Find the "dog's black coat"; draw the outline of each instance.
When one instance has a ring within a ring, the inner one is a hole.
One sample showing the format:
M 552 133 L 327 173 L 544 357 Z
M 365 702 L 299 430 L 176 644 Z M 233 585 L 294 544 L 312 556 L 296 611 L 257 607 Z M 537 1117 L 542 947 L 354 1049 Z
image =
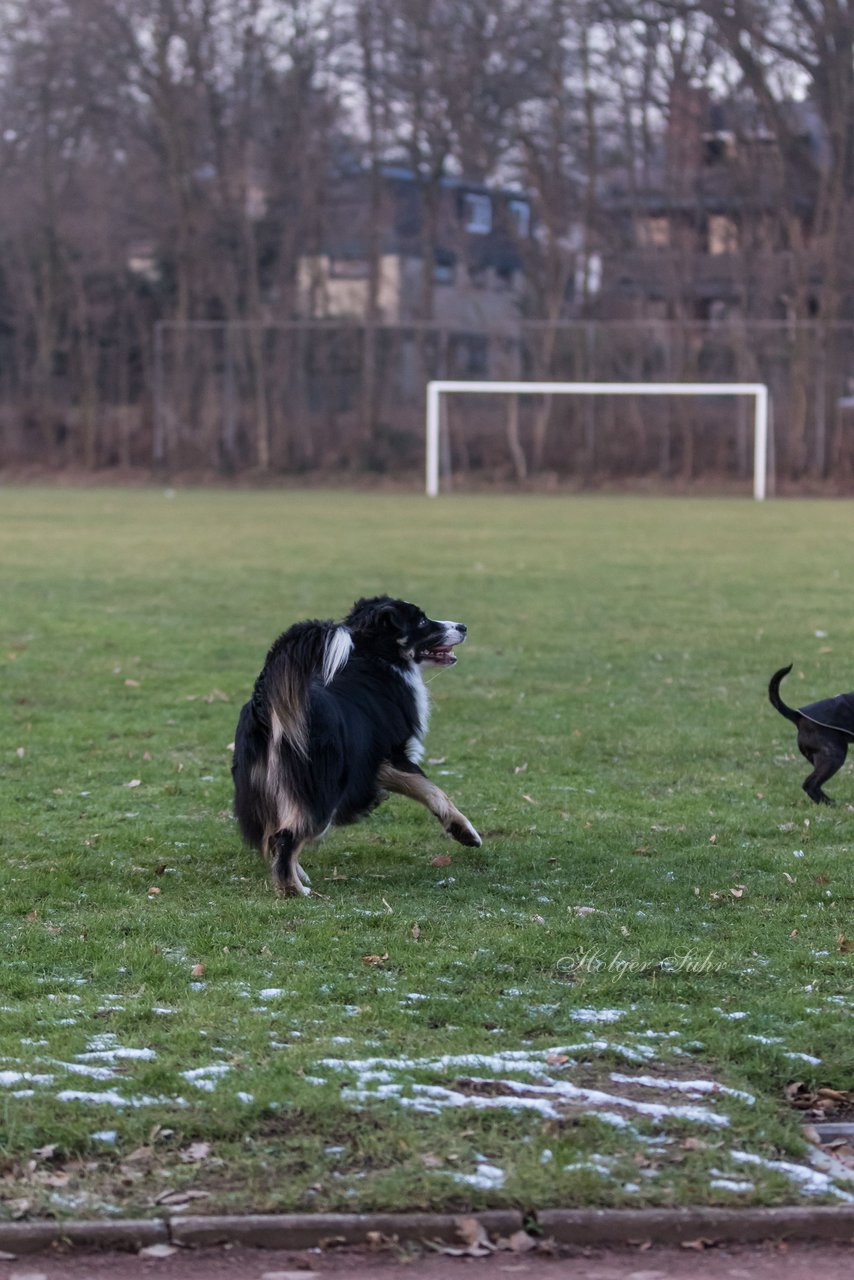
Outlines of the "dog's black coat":
M 834 803 L 823 790 L 823 786 L 845 763 L 849 743 L 854 737 L 854 692 L 842 694 L 806 705 L 796 710 L 784 704 L 778 691 L 781 681 L 793 669 L 790 665 L 777 671 L 771 679 L 769 686 L 769 697 L 772 704 L 779 712 L 797 726 L 799 750 L 813 766 L 813 770 L 801 786 L 815 803 Z
M 441 791 L 428 780 L 418 766 L 427 725 L 428 702 L 420 671 L 421 664 L 447 666 L 456 661 L 450 647 L 466 638 L 464 624 L 430 621 L 417 606 L 385 596 L 357 602 L 343 624 L 317 621 L 300 622 L 281 635 L 270 649 L 250 700 L 240 712 L 232 770 L 235 788 L 235 812 L 245 840 L 272 861 L 274 882 L 281 892 L 307 892 L 298 856 L 304 843 L 317 838 L 330 826 L 350 823 L 364 816 L 383 799 L 387 789 L 400 791 L 426 804 L 456 840 L 476 847 L 481 843 L 476 831 Z

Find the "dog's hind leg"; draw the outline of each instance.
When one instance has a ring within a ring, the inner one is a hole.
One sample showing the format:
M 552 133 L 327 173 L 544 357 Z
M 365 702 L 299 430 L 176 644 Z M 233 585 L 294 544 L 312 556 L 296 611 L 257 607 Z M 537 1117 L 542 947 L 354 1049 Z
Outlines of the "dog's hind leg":
M 454 805 L 448 796 L 426 776 L 416 764 L 408 761 L 397 764 L 387 763 L 382 765 L 378 775 L 378 782 L 389 791 L 407 796 L 424 805 L 439 821 L 446 832 L 459 843 L 471 847 L 480 847 L 482 843 L 480 836 L 468 819 Z
M 834 804 L 834 800 L 823 791 L 823 784 L 838 772 L 845 762 L 847 751 L 846 743 L 825 743 L 821 750 L 815 752 L 812 762 L 815 766 L 812 773 L 803 781 L 802 788 L 815 803 Z
M 308 878 L 299 863 L 299 856 L 305 840 L 288 830 L 281 830 L 271 840 L 272 850 L 272 877 L 275 891 L 282 896 L 309 895 L 311 891 L 307 886 Z

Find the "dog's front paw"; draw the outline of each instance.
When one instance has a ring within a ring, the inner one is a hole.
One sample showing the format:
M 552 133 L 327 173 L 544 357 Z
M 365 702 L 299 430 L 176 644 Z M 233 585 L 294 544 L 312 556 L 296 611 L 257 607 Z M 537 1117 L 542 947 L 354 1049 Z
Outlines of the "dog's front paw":
M 467 819 L 463 818 L 452 822 L 447 829 L 449 835 L 456 841 L 465 846 L 475 848 L 481 847 L 482 843 L 481 837 L 472 825 Z

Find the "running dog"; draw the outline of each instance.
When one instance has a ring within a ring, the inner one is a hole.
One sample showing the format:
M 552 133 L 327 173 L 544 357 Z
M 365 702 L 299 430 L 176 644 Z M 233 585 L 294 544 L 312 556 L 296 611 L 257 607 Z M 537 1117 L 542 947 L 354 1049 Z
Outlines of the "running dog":
M 824 792 L 823 786 L 845 763 L 849 743 L 854 739 L 854 692 L 844 693 L 794 710 L 783 703 L 779 693 L 780 682 L 792 670 L 792 664 L 779 670 L 772 676 L 769 686 L 769 699 L 777 711 L 796 725 L 798 730 L 797 743 L 799 749 L 814 768 L 801 786 L 815 803 L 833 804 L 833 799 Z
M 467 626 L 458 622 L 430 620 L 417 605 L 382 596 L 358 600 L 342 624 L 326 621 L 300 621 L 283 633 L 271 647 L 250 699 L 242 708 L 236 733 L 232 771 L 235 789 L 235 812 L 243 837 L 270 862 L 274 887 L 282 895 L 310 893 L 310 882 L 299 861 L 304 845 L 321 837 L 330 826 L 351 823 L 366 815 L 391 792 L 407 795 L 424 805 L 458 843 L 479 848 L 482 839 L 471 823 L 419 767 L 429 715 L 428 693 L 422 677 L 423 668 L 455 665 L 453 647 L 465 641 Z

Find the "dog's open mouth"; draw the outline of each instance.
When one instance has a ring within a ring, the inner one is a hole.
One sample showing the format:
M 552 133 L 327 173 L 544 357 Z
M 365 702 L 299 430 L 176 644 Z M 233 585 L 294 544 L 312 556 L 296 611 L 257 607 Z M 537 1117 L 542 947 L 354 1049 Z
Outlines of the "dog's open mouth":
M 443 666 L 455 665 L 457 658 L 450 645 L 438 645 L 433 647 L 418 651 L 417 658 L 417 662 L 429 662 L 436 665 Z

